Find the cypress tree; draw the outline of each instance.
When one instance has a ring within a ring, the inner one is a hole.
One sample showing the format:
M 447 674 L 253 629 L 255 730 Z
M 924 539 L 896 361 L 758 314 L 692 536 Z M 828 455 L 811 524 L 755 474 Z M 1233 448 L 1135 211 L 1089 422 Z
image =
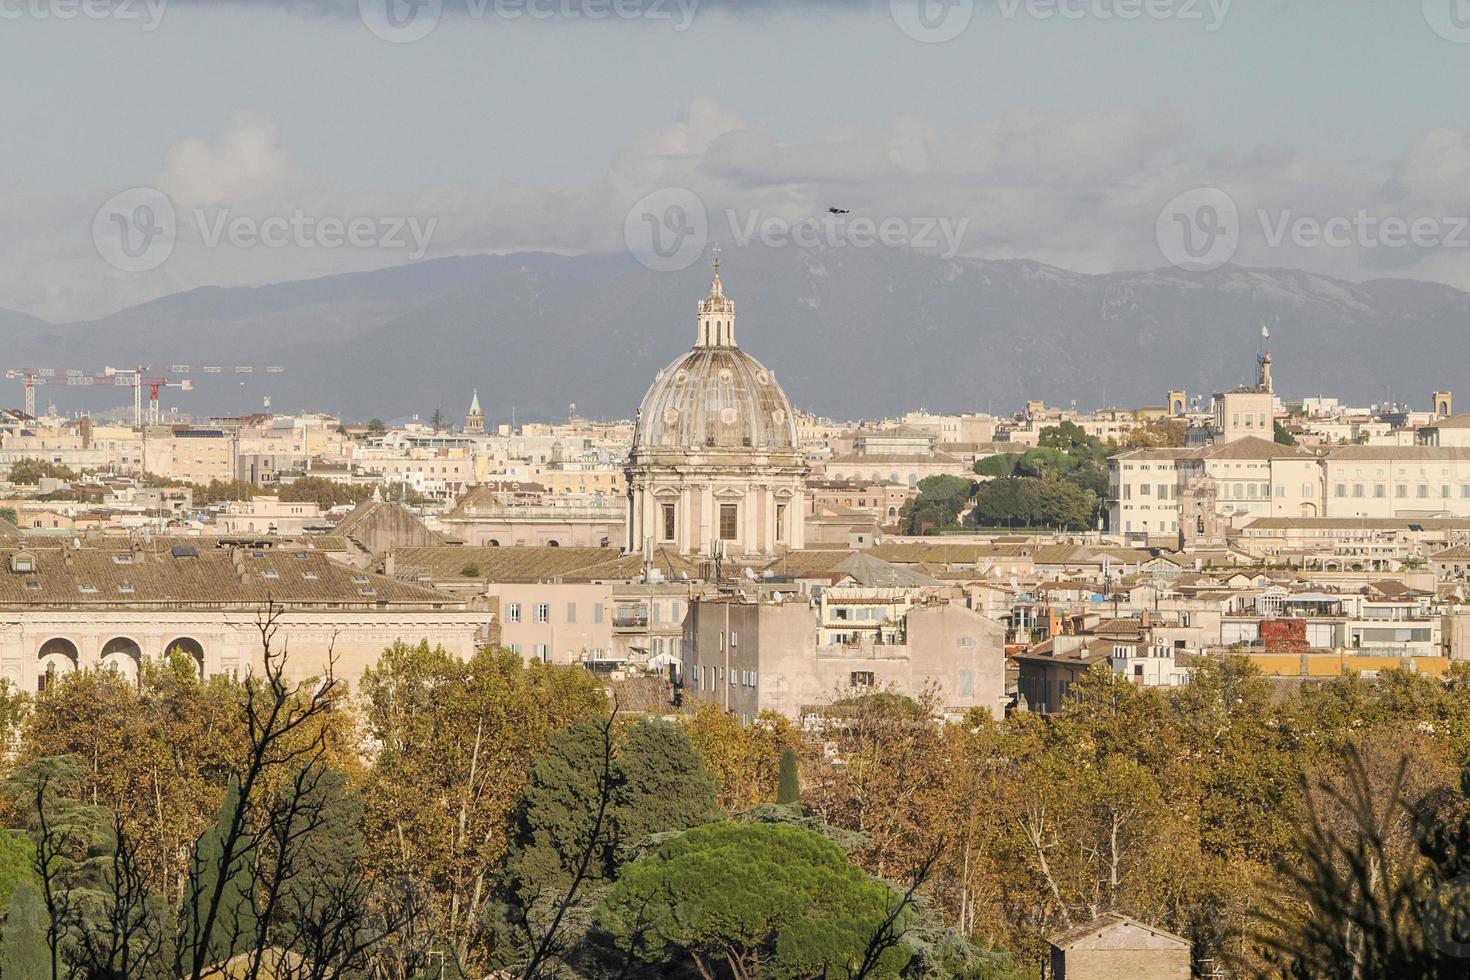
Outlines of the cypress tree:
M 614 768 L 615 778 L 613 821 L 616 863 L 622 863 L 649 835 L 686 830 L 719 819 L 718 783 L 682 728 L 663 720 L 643 719 L 626 728 Z
M 297 803 L 302 824 L 314 819 L 316 826 L 302 834 L 296 844 L 294 875 L 284 886 L 282 898 L 288 916 L 309 915 L 316 917 L 322 914 L 321 906 L 336 900 L 363 853 L 363 801 L 342 772 L 325 766 Z M 280 806 L 287 807 L 291 802 L 283 797 Z
M 187 890 L 180 910 L 179 959 L 187 973 L 203 951 L 202 962 L 209 965 L 221 964 L 253 946 L 258 925 L 255 905 L 254 842 L 246 829 L 235 843 L 228 861 L 224 852 L 231 825 L 242 805 L 238 781 L 232 776 L 216 824 L 204 830 L 196 844 Z M 225 881 L 213 923 L 208 922 L 209 911 L 218 883 L 223 876 Z
M 779 765 L 779 780 L 777 802 L 784 805 L 794 805 L 800 803 L 800 788 L 797 757 L 793 749 L 788 746 L 782 752 Z
M 516 827 L 506 859 L 506 881 L 512 894 L 519 900 L 532 901 L 534 897 L 556 893 L 569 885 L 584 849 L 591 845 L 595 854 L 588 868 L 588 878 L 595 880 L 606 876 L 610 811 L 606 816 L 595 841 L 592 837 L 604 765 L 603 720 L 588 718 L 573 723 L 555 734 L 545 753 L 534 763 L 516 815 Z
M 13 892 L 0 943 L 0 962 L 4 980 L 50 980 L 52 975 L 50 950 L 46 938 L 48 922 L 47 912 L 38 885 L 28 878 L 17 882 Z

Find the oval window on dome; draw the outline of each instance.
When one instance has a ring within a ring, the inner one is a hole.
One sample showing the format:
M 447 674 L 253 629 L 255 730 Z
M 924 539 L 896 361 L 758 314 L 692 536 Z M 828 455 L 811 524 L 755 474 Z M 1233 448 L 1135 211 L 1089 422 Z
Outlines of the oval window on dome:
M 733 373 L 730 369 L 726 368 L 725 369 L 721 369 L 718 376 L 721 383 L 725 384 L 729 384 L 733 382 Z
M 726 425 L 734 425 L 738 419 L 738 411 L 733 407 L 726 407 L 720 410 L 719 417 L 721 422 Z
M 772 418 L 776 425 L 780 425 L 784 424 L 786 419 L 786 413 L 782 409 L 777 409 L 772 414 Z
M 677 423 L 679 416 L 679 410 L 673 407 L 668 407 L 663 414 L 663 420 L 665 424 L 670 425 Z
M 687 382 L 688 374 L 686 370 L 682 369 L 676 371 L 673 379 L 675 384 L 682 385 Z
M 763 370 L 756 373 L 756 379 L 757 383 L 764 385 L 768 384 L 770 379 L 768 373 Z

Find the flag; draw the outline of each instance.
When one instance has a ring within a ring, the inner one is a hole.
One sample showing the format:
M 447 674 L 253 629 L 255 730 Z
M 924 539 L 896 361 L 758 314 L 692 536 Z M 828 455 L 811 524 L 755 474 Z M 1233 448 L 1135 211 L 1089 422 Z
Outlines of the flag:
M 1261 326 L 1261 334 L 1263 339 L 1270 339 L 1270 334 L 1267 325 L 1263 322 Z

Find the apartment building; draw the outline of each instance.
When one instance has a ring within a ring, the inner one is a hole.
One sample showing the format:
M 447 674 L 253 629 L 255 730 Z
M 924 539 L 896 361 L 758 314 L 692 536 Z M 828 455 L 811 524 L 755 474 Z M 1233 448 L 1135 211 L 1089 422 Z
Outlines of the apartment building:
M 143 432 L 143 470 L 151 474 L 173 480 L 203 485 L 215 481 L 228 482 L 236 477 L 236 432 L 231 428 L 177 425 L 148 427 Z
M 1336 518 L 1470 517 L 1470 446 L 1417 445 L 1413 446 L 1364 446 L 1347 446 L 1330 451 L 1322 460 L 1323 476 L 1327 494 L 1323 514 Z
M 896 522 L 905 503 L 918 492 L 905 484 L 874 482 L 859 480 L 808 480 L 807 485 L 807 515 L 811 516 L 823 508 L 840 508 L 870 515 L 882 525 Z
M 611 670 L 633 665 L 662 671 L 679 660 L 683 618 L 689 603 L 693 566 L 661 551 L 648 575 L 641 556 L 625 556 L 613 548 L 569 547 L 436 546 L 395 548 L 385 559 L 384 571 L 399 580 L 428 586 L 453 595 L 484 596 L 496 613 L 495 641 L 528 659 Z
M 1365 568 L 1385 568 L 1418 555 L 1424 555 L 1470 541 L 1470 518 L 1433 518 L 1413 517 L 1373 518 L 1349 517 L 1268 517 L 1251 520 L 1235 533 L 1236 546 L 1248 555 L 1271 560 L 1313 561 L 1326 568 L 1334 558 L 1342 568 L 1358 564 Z
M 748 724 L 763 710 L 775 710 L 795 720 L 823 710 L 833 702 L 864 691 L 885 690 L 916 697 L 930 690 L 940 699 L 940 708 L 952 713 L 977 708 L 999 717 L 1005 707 L 1004 626 L 969 609 L 963 602 L 916 595 L 905 612 L 885 597 L 871 604 L 844 590 L 827 604 L 777 592 L 696 598 L 685 616 L 680 679 L 683 697 L 713 701 Z M 840 609 L 850 614 L 877 607 L 883 616 L 837 619 Z

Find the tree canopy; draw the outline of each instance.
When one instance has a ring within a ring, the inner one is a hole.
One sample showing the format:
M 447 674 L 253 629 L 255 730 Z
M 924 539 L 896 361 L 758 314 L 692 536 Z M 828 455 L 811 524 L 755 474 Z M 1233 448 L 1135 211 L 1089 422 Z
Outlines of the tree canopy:
M 1085 530 L 1091 527 L 1099 501 L 1094 493 L 1066 480 L 1054 477 L 1000 477 L 982 484 L 976 496 L 971 518 L 973 523 L 983 526 L 1008 526 L 1053 527 L 1071 530 Z
M 900 518 L 907 533 L 916 534 L 957 526 L 958 518 L 974 491 L 974 482 L 961 477 L 950 475 L 935 475 L 920 480 L 918 484 L 918 494 L 905 503 Z
M 984 526 L 1053 526 L 1076 530 L 1094 527 L 1107 491 L 1107 456 L 1118 447 L 1089 435 L 1074 422 L 1065 421 L 1040 431 L 1037 446 L 1020 453 L 1001 454 L 977 461 L 973 468 L 978 475 L 994 478 L 979 484 L 971 522 Z
M 779 824 L 713 824 L 680 834 L 651 855 L 629 866 L 598 907 L 595 918 L 620 950 L 649 964 L 661 964 L 687 958 L 703 976 L 713 976 L 719 968 L 738 978 L 755 976 L 833 978 L 850 976 L 898 899 L 890 887 L 863 874 L 835 844 L 811 830 Z M 869 977 L 897 977 L 912 953 L 901 943 L 884 952 Z

